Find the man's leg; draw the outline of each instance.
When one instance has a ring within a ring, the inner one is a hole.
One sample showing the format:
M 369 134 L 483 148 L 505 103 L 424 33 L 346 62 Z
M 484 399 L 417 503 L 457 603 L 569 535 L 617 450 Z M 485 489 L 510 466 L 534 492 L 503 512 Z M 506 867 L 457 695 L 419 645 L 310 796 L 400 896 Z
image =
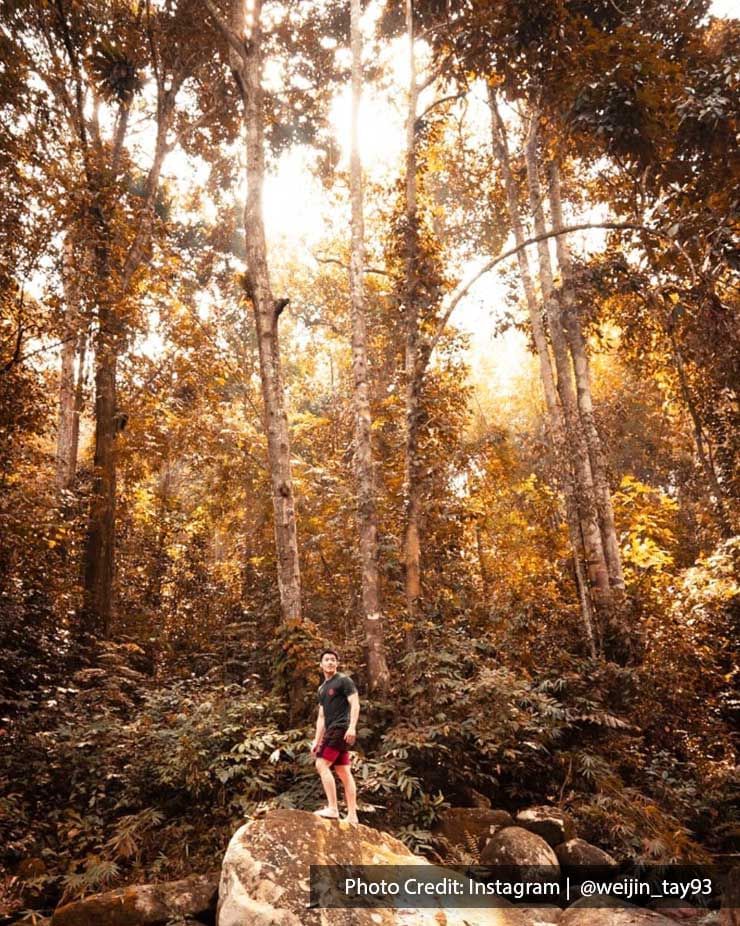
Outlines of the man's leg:
M 357 808 L 356 785 L 352 774 L 350 765 L 337 765 L 335 767 L 337 774 L 342 782 L 344 788 L 347 806 L 347 821 L 353 823 L 358 823 Z
M 336 785 L 329 761 L 323 758 L 317 758 L 315 763 L 327 798 L 327 809 L 330 813 L 324 814 L 327 816 L 338 816 Z M 324 815 L 320 811 L 318 815 Z

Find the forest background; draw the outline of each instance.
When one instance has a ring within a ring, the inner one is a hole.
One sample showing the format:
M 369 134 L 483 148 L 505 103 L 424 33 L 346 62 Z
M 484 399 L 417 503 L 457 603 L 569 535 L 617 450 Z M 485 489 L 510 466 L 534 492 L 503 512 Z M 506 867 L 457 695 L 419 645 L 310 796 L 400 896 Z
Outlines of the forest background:
M 431 832 L 439 808 L 487 799 L 509 809 L 542 802 L 566 806 L 586 835 L 621 858 L 688 860 L 729 852 L 735 763 L 732 738 L 734 625 L 737 616 L 738 126 L 739 27 L 703 0 L 505 0 L 247 2 L 229 7 L 220 0 L 2 0 L 0 287 L 0 862 L 6 869 L 0 901 L 7 916 L 113 885 L 211 869 L 239 821 L 275 806 L 314 807 L 321 797 L 308 751 L 319 652 L 334 644 L 362 693 L 360 788 L 367 820 L 428 853 L 441 852 Z

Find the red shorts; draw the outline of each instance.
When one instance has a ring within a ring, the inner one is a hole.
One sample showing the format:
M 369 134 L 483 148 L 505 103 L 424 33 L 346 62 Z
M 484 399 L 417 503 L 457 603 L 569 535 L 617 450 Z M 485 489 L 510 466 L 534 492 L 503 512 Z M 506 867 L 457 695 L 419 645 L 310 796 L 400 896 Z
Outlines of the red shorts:
M 349 766 L 351 762 L 350 754 L 346 747 L 343 737 L 345 731 L 330 730 L 325 732 L 321 742 L 315 752 L 316 758 L 322 758 L 329 762 L 330 766 Z

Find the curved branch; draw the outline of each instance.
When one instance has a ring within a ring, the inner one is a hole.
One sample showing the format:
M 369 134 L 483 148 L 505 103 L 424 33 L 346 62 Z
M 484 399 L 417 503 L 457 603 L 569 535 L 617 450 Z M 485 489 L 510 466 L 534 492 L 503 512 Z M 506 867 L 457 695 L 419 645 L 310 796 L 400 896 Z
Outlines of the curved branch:
M 434 351 L 454 309 L 479 279 L 497 265 L 517 253 L 522 249 L 543 240 L 583 230 L 596 229 L 625 230 L 637 230 L 669 241 L 677 246 L 688 262 L 693 279 L 696 280 L 696 273 L 690 258 L 674 238 L 636 222 L 599 222 L 597 223 L 580 223 L 531 237 L 491 259 L 463 285 L 457 289 L 439 322 L 425 353 L 427 362 Z

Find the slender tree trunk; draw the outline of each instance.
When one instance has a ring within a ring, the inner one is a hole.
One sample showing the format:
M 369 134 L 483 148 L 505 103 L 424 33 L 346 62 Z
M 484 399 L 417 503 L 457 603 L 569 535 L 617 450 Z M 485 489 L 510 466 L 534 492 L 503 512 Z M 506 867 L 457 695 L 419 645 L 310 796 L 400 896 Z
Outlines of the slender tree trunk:
M 541 310 L 536 294 L 526 249 L 521 246 L 525 239 L 518 202 L 517 188 L 511 170 L 505 126 L 498 110 L 493 89 L 489 87 L 489 101 L 492 117 L 492 140 L 494 153 L 499 161 L 506 195 L 508 212 L 518 250 L 517 257 L 536 351 L 539 363 L 540 374 L 548 415 L 548 427 L 565 498 L 567 528 L 575 566 L 575 571 L 585 637 L 591 655 L 595 657 L 597 650 L 595 624 L 588 584 L 585 579 L 583 565 L 585 551 L 578 510 L 572 465 L 566 444 L 563 417 L 558 398 Z
M 351 0 L 352 92 L 351 152 L 350 159 L 351 227 L 350 292 L 352 315 L 352 355 L 355 413 L 355 461 L 359 535 L 362 578 L 362 605 L 370 691 L 387 689 L 389 673 L 385 657 L 379 582 L 376 497 L 371 434 L 371 411 L 369 393 L 368 360 L 363 278 L 364 270 L 364 230 L 362 169 L 359 150 L 358 126 L 363 74 L 362 69 L 361 0 Z
M 278 317 L 286 303 L 276 303 L 273 297 L 269 275 L 262 205 L 262 196 L 265 168 L 263 91 L 262 84 L 263 60 L 261 17 L 262 0 L 254 0 L 251 6 L 251 34 L 244 36 L 244 3 L 236 0 L 232 12 L 232 21 L 245 39 L 240 57 L 232 56 L 243 92 L 246 125 L 247 195 L 244 217 L 249 290 L 256 323 L 262 392 L 265 410 L 273 501 L 278 580 L 283 621 L 301 621 L 301 584 L 294 496 L 290 460 L 290 441 L 285 403 L 278 335 Z
M 114 559 L 116 493 L 116 445 L 117 423 L 116 378 L 118 333 L 114 329 L 112 308 L 104 303 L 99 306 L 98 330 L 95 341 L 95 444 L 93 477 L 84 564 L 84 588 L 82 614 L 82 629 L 93 636 L 107 638 L 111 626 Z M 98 279 L 103 279 L 106 271 L 99 268 Z M 107 249 L 99 259 L 107 263 Z
M 610 488 L 607 475 L 608 468 L 602 442 L 595 422 L 592 397 L 590 367 L 586 344 L 574 299 L 572 276 L 572 264 L 566 235 L 559 235 L 555 239 L 562 284 L 563 309 L 566 334 L 571 353 L 576 383 L 578 409 L 587 445 L 596 494 L 596 501 L 610 581 L 614 588 L 624 590 L 624 583 L 619 544 L 616 531 Z M 549 165 L 549 195 L 553 226 L 556 231 L 564 227 L 562 209 L 559 166 L 552 160 Z
M 76 275 L 79 271 L 75 266 L 74 249 L 72 237 L 69 233 L 65 241 L 63 275 L 65 299 L 65 318 L 62 334 L 63 339 L 60 376 L 58 430 L 57 435 L 56 480 L 57 489 L 60 493 L 69 489 L 73 482 L 76 471 L 79 427 L 79 412 L 77 408 L 77 398 L 80 390 L 75 380 L 75 368 L 78 355 L 84 352 L 84 337 L 80 331 L 79 290 Z M 83 373 L 80 367 L 78 378 Z
M 64 335 L 65 339 L 62 349 L 59 394 L 59 408 L 56 463 L 56 485 L 59 493 L 69 489 L 74 479 L 76 468 L 76 449 L 74 440 L 75 388 L 75 371 L 77 352 L 77 338 L 72 335 L 67 327 Z
M 415 644 L 418 603 L 421 592 L 421 565 L 420 528 L 422 505 L 421 469 L 418 454 L 421 382 L 422 366 L 419 343 L 419 307 L 418 303 L 419 241 L 417 202 L 416 116 L 418 96 L 414 42 L 413 13 L 413 0 L 406 0 L 406 29 L 409 48 L 409 66 L 410 70 L 406 130 L 405 243 L 405 366 L 406 388 L 406 433 L 404 479 L 405 523 L 404 550 L 405 572 L 405 591 L 408 627 L 406 638 L 407 647 L 412 650 Z
M 85 382 L 86 378 L 85 369 L 87 351 L 88 331 L 83 331 L 80 335 L 77 354 L 77 370 L 75 388 L 75 397 L 70 457 L 76 462 L 78 458 L 80 423 L 85 400 Z
M 563 320 L 559 303 L 553 292 L 553 273 L 547 239 L 538 242 L 540 286 L 548 322 L 557 376 L 557 388 L 563 413 L 567 445 L 572 462 L 576 481 L 578 509 L 589 577 L 599 613 L 611 609 L 611 592 L 608 569 L 600 529 L 588 449 L 579 418 L 577 402 Z M 537 135 L 535 114 L 526 147 L 526 161 L 530 206 L 534 219 L 536 235 L 545 235 L 545 222 L 537 160 Z

